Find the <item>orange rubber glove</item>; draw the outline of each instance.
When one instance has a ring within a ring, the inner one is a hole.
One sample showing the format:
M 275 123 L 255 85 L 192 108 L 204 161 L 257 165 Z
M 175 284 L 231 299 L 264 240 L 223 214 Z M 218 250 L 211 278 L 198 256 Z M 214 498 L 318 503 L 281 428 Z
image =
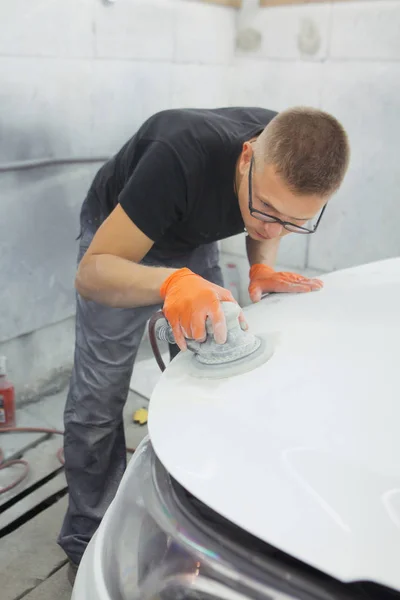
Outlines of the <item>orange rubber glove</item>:
M 296 293 L 320 290 L 323 286 L 323 281 L 316 279 L 310 279 L 298 274 L 287 272 L 277 272 L 272 268 L 264 264 L 253 264 L 250 270 L 250 275 L 249 294 L 252 302 L 258 302 L 261 298 L 262 294 L 271 292 L 280 293 Z
M 163 312 L 171 327 L 176 341 L 181 350 L 186 350 L 187 346 L 184 337 L 201 342 L 206 340 L 206 332 L 205 323 L 207 318 L 211 320 L 215 341 L 221 344 L 225 343 L 227 336 L 227 330 L 225 316 L 221 305 L 222 301 L 236 302 L 230 291 L 215 284 L 209 282 L 200 276 L 195 274 L 187 268 L 183 268 L 176 271 L 165 280 L 160 289 L 160 293 L 164 301 Z M 242 311 L 239 318 L 242 329 L 248 328 Z

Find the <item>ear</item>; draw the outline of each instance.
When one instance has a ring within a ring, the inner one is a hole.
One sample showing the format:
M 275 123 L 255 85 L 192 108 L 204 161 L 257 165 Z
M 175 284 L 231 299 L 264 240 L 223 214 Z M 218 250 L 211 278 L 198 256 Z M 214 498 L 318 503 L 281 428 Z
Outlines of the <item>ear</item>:
M 248 171 L 253 153 L 253 149 L 252 145 L 250 141 L 247 141 L 243 143 L 242 151 L 239 158 L 239 163 L 238 165 L 240 174 L 242 175 Z

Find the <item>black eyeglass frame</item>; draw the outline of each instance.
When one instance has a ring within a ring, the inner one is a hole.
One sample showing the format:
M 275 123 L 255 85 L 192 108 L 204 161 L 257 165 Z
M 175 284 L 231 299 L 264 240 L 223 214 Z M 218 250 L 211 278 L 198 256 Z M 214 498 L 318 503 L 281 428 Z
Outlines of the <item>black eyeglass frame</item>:
M 315 233 L 317 229 L 327 206 L 327 204 L 324 205 L 317 221 L 313 229 L 311 229 L 292 223 L 293 222 L 284 221 L 278 218 L 253 208 L 252 199 L 252 176 L 254 161 L 254 155 L 253 155 L 250 162 L 248 191 L 249 195 L 249 210 L 251 215 L 258 220 L 265 222 L 276 223 L 280 224 L 288 231 L 292 233 L 307 234 L 311 234 Z M 268 218 L 269 222 L 254 216 L 255 214 L 258 214 Z M 294 229 L 288 229 L 288 225 Z

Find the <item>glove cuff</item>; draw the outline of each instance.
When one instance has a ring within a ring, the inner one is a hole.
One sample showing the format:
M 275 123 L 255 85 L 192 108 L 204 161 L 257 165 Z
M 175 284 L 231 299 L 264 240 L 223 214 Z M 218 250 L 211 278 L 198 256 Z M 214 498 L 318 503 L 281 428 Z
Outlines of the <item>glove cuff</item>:
M 171 283 L 175 283 L 183 277 L 189 275 L 196 275 L 189 269 L 185 267 L 177 270 L 168 277 L 163 283 L 160 288 L 160 294 L 164 301 L 166 296 L 167 295 L 168 289 Z

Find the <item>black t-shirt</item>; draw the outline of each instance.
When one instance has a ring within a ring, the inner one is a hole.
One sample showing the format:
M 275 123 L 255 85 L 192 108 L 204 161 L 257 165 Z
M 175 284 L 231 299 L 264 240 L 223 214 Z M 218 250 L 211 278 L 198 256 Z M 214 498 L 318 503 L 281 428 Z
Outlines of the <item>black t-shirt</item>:
M 216 109 L 176 109 L 160 112 L 148 119 L 118 153 L 99 170 L 89 192 L 87 202 L 91 217 L 105 219 L 119 202 L 132 221 L 154 242 L 156 248 L 185 252 L 200 245 L 232 236 L 242 231 L 244 226 L 234 188 L 235 167 L 244 142 L 259 134 L 277 113 L 269 110 L 258 108 L 231 107 Z

